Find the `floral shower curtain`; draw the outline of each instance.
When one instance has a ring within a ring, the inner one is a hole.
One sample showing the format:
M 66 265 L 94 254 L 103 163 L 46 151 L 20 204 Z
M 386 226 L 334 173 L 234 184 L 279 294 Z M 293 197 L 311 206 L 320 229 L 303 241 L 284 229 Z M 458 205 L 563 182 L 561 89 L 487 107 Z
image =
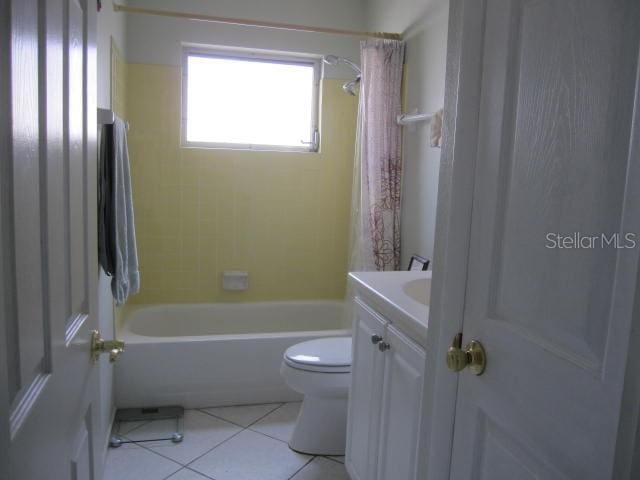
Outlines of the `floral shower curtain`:
M 402 175 L 401 132 L 396 120 L 401 111 L 401 87 L 404 52 L 404 42 L 393 40 L 371 39 L 361 43 L 362 79 L 360 93 L 352 204 L 353 219 L 352 224 L 350 270 L 398 270 L 400 266 L 400 220 Z

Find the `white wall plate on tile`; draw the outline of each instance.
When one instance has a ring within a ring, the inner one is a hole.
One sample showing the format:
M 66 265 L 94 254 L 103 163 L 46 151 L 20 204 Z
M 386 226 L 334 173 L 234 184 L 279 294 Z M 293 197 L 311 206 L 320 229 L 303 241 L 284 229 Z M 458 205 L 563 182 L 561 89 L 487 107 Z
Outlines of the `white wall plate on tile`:
M 244 271 L 224 271 L 222 278 L 223 290 L 247 290 L 249 285 L 248 272 Z

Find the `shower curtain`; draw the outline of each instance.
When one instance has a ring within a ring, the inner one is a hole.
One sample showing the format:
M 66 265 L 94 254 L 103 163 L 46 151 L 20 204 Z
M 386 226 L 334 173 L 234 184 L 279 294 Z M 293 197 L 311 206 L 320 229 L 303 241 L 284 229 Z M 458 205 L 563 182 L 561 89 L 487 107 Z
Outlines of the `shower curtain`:
M 352 225 L 350 255 L 350 270 L 400 270 L 400 221 L 402 173 L 401 132 L 395 118 L 401 113 L 401 87 L 404 52 L 404 42 L 393 40 L 371 39 L 361 43 L 362 76 L 360 93 L 352 201 Z

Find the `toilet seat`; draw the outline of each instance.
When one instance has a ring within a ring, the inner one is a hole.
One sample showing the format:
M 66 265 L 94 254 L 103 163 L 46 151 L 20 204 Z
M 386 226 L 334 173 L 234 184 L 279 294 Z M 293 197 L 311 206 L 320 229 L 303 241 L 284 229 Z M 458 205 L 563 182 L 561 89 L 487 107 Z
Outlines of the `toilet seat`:
M 349 373 L 351 370 L 351 337 L 330 337 L 303 342 L 295 345 L 287 349 L 284 355 L 284 362 L 289 366 L 296 369 L 306 371 L 324 373 Z

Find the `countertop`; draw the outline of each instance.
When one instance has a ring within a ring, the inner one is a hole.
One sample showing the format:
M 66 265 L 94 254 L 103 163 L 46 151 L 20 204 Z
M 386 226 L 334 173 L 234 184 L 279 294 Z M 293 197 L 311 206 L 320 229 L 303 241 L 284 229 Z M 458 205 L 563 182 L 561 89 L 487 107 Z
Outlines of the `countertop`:
M 432 271 L 397 271 L 395 272 L 349 272 L 349 281 L 359 297 L 384 316 L 401 331 L 418 343 L 424 346 L 426 341 L 429 313 L 429 306 L 416 301 L 404 292 L 403 286 L 412 280 L 430 278 Z

